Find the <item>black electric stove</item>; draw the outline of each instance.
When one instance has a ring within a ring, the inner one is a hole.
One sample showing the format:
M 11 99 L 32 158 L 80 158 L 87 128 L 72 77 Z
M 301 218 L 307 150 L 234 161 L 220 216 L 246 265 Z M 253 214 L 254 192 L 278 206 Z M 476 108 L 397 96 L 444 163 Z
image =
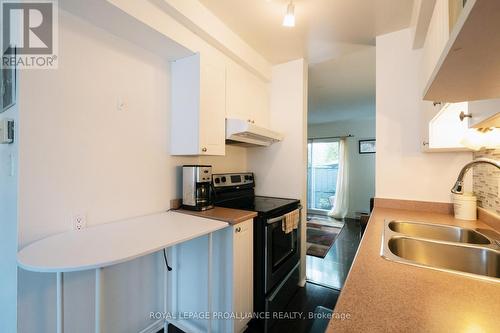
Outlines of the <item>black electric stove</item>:
M 300 227 L 287 234 L 283 231 L 282 224 L 285 214 L 301 208 L 299 200 L 293 199 L 259 196 L 254 195 L 255 182 L 253 173 L 236 173 L 232 174 L 213 174 L 212 179 L 215 195 L 215 206 L 253 211 L 257 212 L 258 216 L 254 220 L 254 311 L 261 320 L 255 321 L 263 326 L 264 333 L 268 331 L 275 321 L 276 313 L 282 311 L 297 289 L 300 278 Z
M 222 201 L 218 203 L 216 201 L 216 205 L 223 207 L 232 208 L 257 212 L 262 215 L 268 215 L 288 207 L 295 207 L 299 204 L 300 200 L 260 196 L 251 196 L 247 198 L 239 198 L 234 200 L 230 200 Z

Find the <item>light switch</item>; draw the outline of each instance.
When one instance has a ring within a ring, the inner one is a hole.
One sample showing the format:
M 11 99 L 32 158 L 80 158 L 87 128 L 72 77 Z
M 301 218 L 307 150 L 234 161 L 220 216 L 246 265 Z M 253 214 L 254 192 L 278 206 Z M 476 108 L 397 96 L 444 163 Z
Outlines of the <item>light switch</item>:
M 13 143 L 14 139 L 14 120 L 8 119 L 2 119 L 4 120 L 0 120 L 0 144 L 8 144 Z
M 125 101 L 122 97 L 119 97 L 117 100 L 117 111 L 126 111 L 127 105 Z

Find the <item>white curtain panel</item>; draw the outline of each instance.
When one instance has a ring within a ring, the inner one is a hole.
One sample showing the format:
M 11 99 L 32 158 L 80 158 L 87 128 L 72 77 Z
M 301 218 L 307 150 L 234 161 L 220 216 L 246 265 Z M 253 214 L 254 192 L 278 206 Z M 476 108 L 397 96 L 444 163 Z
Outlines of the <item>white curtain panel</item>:
M 337 177 L 336 193 L 333 208 L 329 211 L 328 215 L 334 218 L 342 219 L 346 217 L 348 210 L 348 186 L 349 179 L 348 172 L 349 168 L 348 157 L 347 138 L 344 138 L 339 141 L 339 167 Z

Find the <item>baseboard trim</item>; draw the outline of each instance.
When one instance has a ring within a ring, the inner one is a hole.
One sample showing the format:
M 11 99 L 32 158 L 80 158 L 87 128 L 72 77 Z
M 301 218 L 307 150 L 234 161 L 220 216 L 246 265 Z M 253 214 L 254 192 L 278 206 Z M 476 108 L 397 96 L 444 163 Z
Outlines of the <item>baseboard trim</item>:
M 164 320 L 162 319 L 160 319 L 156 321 L 142 330 L 137 333 L 156 333 L 163 329 L 164 324 Z

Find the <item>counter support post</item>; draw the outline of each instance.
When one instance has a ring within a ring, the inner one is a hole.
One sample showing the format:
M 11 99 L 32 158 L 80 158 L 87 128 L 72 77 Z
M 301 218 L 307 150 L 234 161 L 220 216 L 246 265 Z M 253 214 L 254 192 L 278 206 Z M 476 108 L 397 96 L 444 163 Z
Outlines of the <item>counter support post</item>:
M 56 317 L 57 315 L 56 322 L 56 332 L 59 333 L 63 333 L 64 329 L 63 310 L 63 273 L 61 272 L 57 272 L 56 275 Z
M 100 333 L 101 331 L 101 322 L 102 290 L 101 292 L 102 284 L 102 268 L 97 268 L 95 271 L 95 333 Z
M 212 255 L 212 238 L 213 234 L 209 232 L 208 239 L 208 281 L 207 285 L 208 289 L 207 295 L 208 299 L 208 314 L 209 312 L 208 326 L 207 333 L 211 333 L 212 327 L 212 262 L 213 264 Z
M 167 300 L 168 294 L 168 271 L 167 267 L 164 267 L 164 277 L 163 281 L 164 287 L 164 296 L 163 294 L 164 308 L 163 306 L 164 311 L 163 315 L 164 315 L 163 321 L 163 325 L 164 333 L 168 332 L 168 323 L 166 315 L 168 310 L 168 298 Z

